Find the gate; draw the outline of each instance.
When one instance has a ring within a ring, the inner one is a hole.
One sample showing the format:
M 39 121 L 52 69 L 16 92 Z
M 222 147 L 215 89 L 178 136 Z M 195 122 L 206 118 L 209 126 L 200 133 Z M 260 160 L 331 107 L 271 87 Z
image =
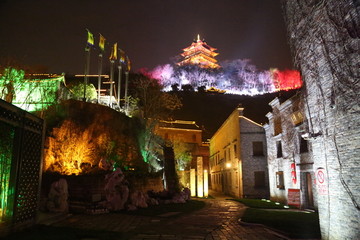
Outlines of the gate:
M 0 189 L 0 228 L 1 232 L 6 232 L 34 224 L 35 223 L 40 191 L 44 128 L 44 122 L 43 120 L 19 108 L 0 99 L 0 178 L 1 182 Z

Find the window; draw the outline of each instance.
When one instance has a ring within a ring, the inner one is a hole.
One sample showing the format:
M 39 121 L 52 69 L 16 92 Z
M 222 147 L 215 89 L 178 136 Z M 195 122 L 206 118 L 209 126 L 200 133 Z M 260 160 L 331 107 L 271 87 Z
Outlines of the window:
M 260 188 L 265 187 L 265 172 L 263 171 L 255 171 L 254 174 L 254 187 L 256 188 Z
M 259 141 L 257 142 L 253 142 L 253 156 L 264 156 L 263 147 L 263 142 L 259 142 Z
M 196 142 L 196 135 L 194 134 L 193 133 L 192 138 L 193 142 Z
M 274 134 L 275 136 L 281 133 L 282 133 L 281 119 L 280 117 L 276 117 L 274 120 Z
M 300 138 L 300 153 L 304 153 L 308 152 L 308 145 L 306 140 L 301 137 Z
M 283 157 L 282 150 L 282 146 L 281 141 L 277 141 L 276 143 L 277 153 L 277 158 L 279 158 Z
M 237 145 L 235 143 L 233 147 L 234 151 L 234 155 L 236 158 L 237 154 Z
M 278 171 L 280 172 L 276 172 L 276 180 L 277 188 L 281 189 L 285 189 L 284 184 L 284 182 L 283 171 Z

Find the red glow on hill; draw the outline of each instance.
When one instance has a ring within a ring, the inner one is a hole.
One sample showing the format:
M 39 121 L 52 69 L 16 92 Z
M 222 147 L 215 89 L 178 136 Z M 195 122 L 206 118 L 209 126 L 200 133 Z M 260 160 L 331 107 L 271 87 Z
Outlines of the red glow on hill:
M 302 86 L 302 82 L 300 74 L 300 72 L 295 70 L 286 70 L 280 71 L 276 69 L 272 71 L 274 86 L 277 91 L 284 90 L 298 89 Z

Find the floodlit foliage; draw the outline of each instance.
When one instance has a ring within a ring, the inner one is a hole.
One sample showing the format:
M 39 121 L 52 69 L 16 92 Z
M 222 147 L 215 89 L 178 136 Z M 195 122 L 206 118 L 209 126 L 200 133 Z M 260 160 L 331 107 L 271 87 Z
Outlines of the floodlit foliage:
M 44 171 L 56 172 L 67 175 L 76 174 L 74 175 L 85 174 L 102 170 L 112 170 L 115 166 L 123 169 L 131 167 L 138 169 L 144 169 L 145 167 L 141 157 L 135 133 L 133 129 L 135 125 L 130 124 L 133 119 L 129 118 L 122 114 L 100 105 L 71 100 L 63 103 L 57 107 L 58 111 L 50 110 L 46 112 L 46 118 L 51 120 L 52 129 L 49 129 L 49 135 L 46 139 L 46 144 L 44 160 Z M 63 118 L 63 120 L 50 115 L 60 112 Z
M 57 102 L 60 92 L 59 85 L 60 82 L 64 81 L 64 77 L 60 75 L 47 75 L 40 78 L 36 75 L 25 75 L 24 70 L 19 69 L 11 67 L 7 67 L 2 70 L 0 77 L 0 97 L 6 101 L 11 103 L 27 111 L 32 111 L 41 110 Z
M 175 157 L 177 170 L 189 170 L 189 165 L 192 159 L 192 153 L 191 153 L 193 148 L 192 144 L 188 143 L 185 143 L 181 141 L 174 141 L 173 146 Z
M 73 174 L 77 175 L 81 173 L 85 167 L 93 167 L 96 163 L 94 159 L 94 143 L 92 142 L 90 129 L 86 129 L 83 131 L 74 123 L 68 120 L 65 120 L 60 128 L 54 128 L 52 137 L 48 138 L 48 149 L 45 150 L 45 159 L 44 170 L 49 171 L 58 172 L 65 175 L 69 175 Z
M 169 91 L 179 89 L 185 90 L 191 88 L 195 90 L 199 88 L 203 88 L 208 89 L 212 87 L 223 90 L 227 93 L 245 95 L 252 95 L 273 92 L 283 90 L 296 89 L 301 87 L 302 83 L 299 72 L 294 70 L 290 70 L 280 71 L 276 69 L 265 71 L 258 70 L 255 65 L 251 64 L 250 60 L 237 59 L 232 61 L 226 61 L 222 63 L 222 68 L 218 69 L 206 68 L 202 68 L 197 65 L 193 65 L 173 66 L 169 64 L 158 66 L 149 72 L 143 71 L 143 73 L 151 78 L 157 79 L 162 85 L 164 91 Z
M 86 93 L 85 95 L 86 99 L 90 101 L 95 99 L 97 98 L 97 94 L 96 89 L 93 84 L 86 84 L 86 89 L 84 85 L 84 83 L 80 83 L 71 87 L 70 86 L 70 91 L 73 95 L 73 98 L 79 100 L 83 99 L 84 95 L 84 89 Z
M 10 103 L 15 99 L 16 95 L 16 93 L 24 89 L 24 83 L 23 85 L 25 72 L 23 70 L 19 70 L 11 67 L 6 67 L 3 71 L 0 77 L 0 98 L 1 98 Z

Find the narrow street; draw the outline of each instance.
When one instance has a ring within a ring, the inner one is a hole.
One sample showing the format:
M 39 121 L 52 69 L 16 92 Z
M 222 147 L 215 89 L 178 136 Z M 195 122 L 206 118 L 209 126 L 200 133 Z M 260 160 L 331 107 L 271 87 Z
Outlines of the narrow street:
M 95 230 L 109 231 L 125 233 L 126 239 L 221 239 L 252 239 L 256 240 L 263 239 L 284 239 L 273 232 L 260 226 L 244 226 L 239 224 L 238 219 L 245 210 L 245 206 L 235 201 L 227 200 L 225 196 L 215 195 L 215 199 L 205 199 L 206 205 L 203 209 L 192 213 L 177 217 L 170 217 L 177 214 L 176 212 L 170 212 L 161 216 L 151 217 L 134 216 L 123 214 L 83 215 L 75 215 L 57 223 L 52 226 L 67 227 L 72 227 Z

